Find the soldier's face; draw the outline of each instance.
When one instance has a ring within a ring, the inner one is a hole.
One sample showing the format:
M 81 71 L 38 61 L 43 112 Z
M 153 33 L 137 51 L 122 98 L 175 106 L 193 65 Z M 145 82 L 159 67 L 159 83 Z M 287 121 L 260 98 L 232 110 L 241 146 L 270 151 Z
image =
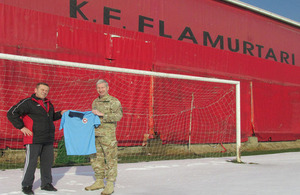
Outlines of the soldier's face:
M 105 86 L 107 85 L 105 83 L 101 83 L 97 85 L 97 92 L 98 92 L 100 97 L 102 97 L 108 94 L 109 86 Z

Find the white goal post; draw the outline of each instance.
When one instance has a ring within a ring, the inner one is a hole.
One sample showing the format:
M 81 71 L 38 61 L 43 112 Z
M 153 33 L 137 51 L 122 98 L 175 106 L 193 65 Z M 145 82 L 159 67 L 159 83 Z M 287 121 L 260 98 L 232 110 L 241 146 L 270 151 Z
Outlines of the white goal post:
M 237 162 L 241 162 L 241 128 L 240 95 L 240 81 L 229 80 L 214 78 L 209 78 L 194 76 L 174 74 L 158 72 L 147 71 L 122 68 L 111 67 L 100 65 L 81 63 L 66 61 L 48 59 L 33 57 L 22 56 L 2 53 L 0 53 L 0 59 L 5 60 L 25 62 L 31 63 L 46 64 L 79 68 L 85 68 L 104 71 L 133 74 L 160 77 L 176 79 L 180 79 L 197 81 L 201 81 L 215 83 L 221 83 L 233 85 L 235 86 L 235 95 L 236 99 L 235 101 L 236 109 L 235 107 L 236 119 L 236 157 Z

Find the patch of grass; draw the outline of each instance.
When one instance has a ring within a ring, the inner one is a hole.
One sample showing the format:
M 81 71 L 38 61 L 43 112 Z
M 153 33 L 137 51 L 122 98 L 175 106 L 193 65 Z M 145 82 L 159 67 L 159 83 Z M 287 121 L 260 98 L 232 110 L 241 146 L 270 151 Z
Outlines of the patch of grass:
M 24 163 L 1 163 L 0 166 L 0 170 L 11 169 L 25 168 L 24 167 Z
M 66 149 L 65 146 L 64 137 L 62 137 L 62 138 L 58 144 L 58 148 L 57 157 L 55 158 L 55 162 L 54 167 L 71 166 L 77 165 L 81 165 L 85 164 L 89 162 L 89 156 L 87 155 L 82 156 L 80 155 L 67 155 Z
M 220 153 L 206 153 L 202 154 L 190 153 L 185 153 L 187 154 L 173 155 L 156 154 L 146 155 L 148 154 L 140 155 L 129 155 L 127 156 L 119 155 L 118 159 L 118 163 L 129 163 L 148 162 L 152 161 L 171 160 L 196 159 L 199 158 L 210 158 L 224 156 L 230 156 L 234 157 L 235 154 L 229 153 L 223 154 L 225 155 L 220 155 Z M 55 162 L 54 167 L 77 166 L 85 166 L 90 164 L 88 156 L 68 156 L 62 147 L 60 153 Z M 300 152 L 300 148 L 293 149 L 285 149 L 271 150 L 249 151 L 244 151 L 240 154 L 242 159 L 244 155 L 245 156 L 261 155 L 272 154 L 291 152 Z M 0 170 L 11 169 L 16 169 L 24 167 L 24 163 L 18 163 L 0 162 Z M 243 164 L 257 164 L 255 163 L 250 163 L 238 162 L 235 160 L 231 160 L 227 162 Z
M 174 160 L 187 159 L 191 159 L 196 157 L 188 156 L 158 156 L 160 155 L 155 156 L 151 155 L 150 156 L 144 155 L 146 156 L 139 155 L 137 156 L 122 156 L 118 158 L 118 163 L 129 163 L 146 162 L 154 161 L 169 160 Z
M 233 160 L 227 160 L 227 162 L 235 163 L 240 164 L 246 164 L 243 162 L 239 162 L 235 159 Z
M 189 153 L 185 153 L 187 154 L 173 155 L 165 155 L 161 154 L 151 155 L 144 155 L 126 156 L 119 156 L 118 159 L 118 163 L 128 163 L 147 162 L 153 161 L 170 160 L 179 160 L 190 159 L 205 158 L 220 157 L 220 153 L 207 153 L 203 154 Z M 230 156 L 230 154 L 227 154 L 226 155 L 226 156 Z M 235 154 L 231 154 L 232 155 L 234 155 Z
M 252 151 L 245 151 L 241 152 L 241 156 L 247 156 L 258 155 L 273 154 L 281 153 L 292 152 L 300 152 L 300 148 L 294 148 L 292 149 L 288 149 L 272 150 L 268 150 Z

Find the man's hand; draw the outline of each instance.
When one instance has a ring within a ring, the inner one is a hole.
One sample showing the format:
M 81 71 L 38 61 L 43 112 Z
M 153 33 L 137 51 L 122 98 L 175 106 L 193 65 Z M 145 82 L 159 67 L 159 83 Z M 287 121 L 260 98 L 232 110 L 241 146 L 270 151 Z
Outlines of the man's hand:
M 94 113 L 96 115 L 100 116 L 104 116 L 104 114 L 99 111 L 94 109 L 93 111 L 92 109 L 92 113 Z
M 33 136 L 33 132 L 28 129 L 29 128 L 23 127 L 24 128 L 20 129 L 22 133 L 26 136 Z
M 61 116 L 62 115 L 68 110 L 62 110 L 61 112 Z

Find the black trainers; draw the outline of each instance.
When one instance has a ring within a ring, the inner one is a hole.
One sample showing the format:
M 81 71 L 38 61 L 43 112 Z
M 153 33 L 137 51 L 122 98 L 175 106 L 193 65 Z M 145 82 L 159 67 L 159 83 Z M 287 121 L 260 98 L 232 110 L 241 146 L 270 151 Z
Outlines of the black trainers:
M 53 187 L 54 186 L 50 183 L 46 184 L 45 186 L 41 187 L 41 190 L 50 191 L 57 191 L 57 189 Z
M 32 191 L 32 186 L 24 186 L 26 187 L 22 187 L 22 192 L 25 194 L 34 194 L 33 189 Z

